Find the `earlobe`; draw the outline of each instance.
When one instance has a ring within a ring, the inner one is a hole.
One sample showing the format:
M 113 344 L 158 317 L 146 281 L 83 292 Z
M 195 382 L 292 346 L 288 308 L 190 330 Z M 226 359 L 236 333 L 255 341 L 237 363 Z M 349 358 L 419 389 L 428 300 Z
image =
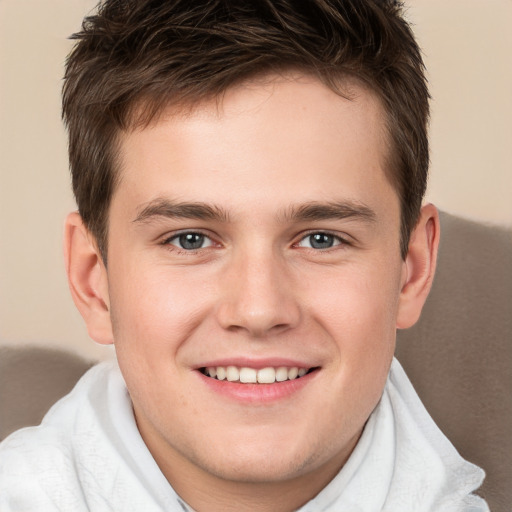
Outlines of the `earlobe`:
M 109 306 L 108 282 L 106 269 L 94 239 L 85 226 L 78 212 L 73 212 L 66 217 L 64 239 L 64 251 L 66 270 L 71 294 L 75 304 L 84 319 L 90 337 L 100 344 L 113 344 L 113 337 Z
M 411 234 L 408 252 L 404 264 L 404 277 L 400 294 L 397 321 L 397 328 L 403 329 L 413 326 L 417 321 L 431 288 L 435 272 L 440 233 L 440 228 L 438 211 L 431 203 L 422 208 L 418 222 Z

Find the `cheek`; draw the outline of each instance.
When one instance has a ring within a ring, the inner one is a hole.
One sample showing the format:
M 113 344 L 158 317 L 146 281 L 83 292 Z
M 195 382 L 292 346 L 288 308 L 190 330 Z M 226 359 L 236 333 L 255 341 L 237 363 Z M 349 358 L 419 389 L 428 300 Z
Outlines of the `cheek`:
M 197 284 L 186 278 L 186 273 L 171 274 L 168 269 L 145 269 L 140 267 L 125 275 L 131 275 L 131 279 L 126 279 L 120 274 L 112 279 L 110 287 L 111 312 L 115 341 L 117 345 L 129 345 L 136 350 L 140 350 L 139 356 L 148 356 L 157 351 L 167 352 L 175 350 L 200 323 L 207 305 L 208 297 L 198 288 Z
M 344 332 L 350 332 L 355 336 L 364 336 L 369 332 L 380 332 L 384 326 L 394 331 L 395 327 L 400 289 L 400 270 L 398 265 L 370 265 L 360 265 L 356 268 L 345 267 L 310 281 L 314 283 L 323 283 L 324 287 L 309 286 L 305 293 L 310 298 L 309 302 L 318 319 L 335 331 L 331 333 L 336 338 Z
M 309 294 L 314 299 L 311 303 L 311 317 L 327 332 L 334 345 L 333 366 L 335 373 L 333 379 L 337 380 L 340 389 L 351 389 L 349 395 L 359 401 L 354 406 L 361 407 L 361 402 L 367 402 L 370 412 L 379 397 L 385 382 L 394 351 L 396 335 L 396 320 L 400 283 L 400 275 L 397 265 L 390 265 L 387 273 L 369 270 L 375 267 L 369 265 L 366 269 L 361 266 L 356 270 L 347 268 L 324 282 L 328 284 L 322 293 Z
M 183 378 L 183 368 L 179 365 L 180 351 L 200 322 L 201 312 L 204 308 L 198 301 L 192 287 L 187 287 L 170 279 L 167 272 L 145 272 L 140 268 L 130 281 L 123 279 L 113 280 L 111 290 L 111 313 L 117 359 L 134 403 L 142 404 L 153 403 L 155 411 L 160 409 L 169 399 L 161 383 L 178 381 Z M 174 386 L 173 402 L 183 405 L 188 401 L 187 394 L 181 392 L 179 386 Z

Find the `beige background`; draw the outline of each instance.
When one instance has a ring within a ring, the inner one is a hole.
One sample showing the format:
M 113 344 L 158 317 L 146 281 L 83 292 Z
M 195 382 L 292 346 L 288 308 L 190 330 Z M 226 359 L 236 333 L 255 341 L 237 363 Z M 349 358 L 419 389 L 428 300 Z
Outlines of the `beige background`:
M 60 121 L 60 89 L 64 58 L 72 45 L 65 37 L 78 29 L 82 18 L 96 3 L 89 0 L 0 0 L 0 344 L 35 343 L 68 348 L 86 356 L 100 358 L 109 357 L 112 351 L 96 345 L 88 337 L 82 322 L 71 301 L 64 276 L 61 246 L 63 218 L 74 206 L 68 178 L 65 134 Z M 433 114 L 431 127 L 432 163 L 428 199 L 444 210 L 471 218 L 507 225 L 512 225 L 512 33 L 512 0 L 410 0 L 408 13 L 425 54 L 433 98 Z

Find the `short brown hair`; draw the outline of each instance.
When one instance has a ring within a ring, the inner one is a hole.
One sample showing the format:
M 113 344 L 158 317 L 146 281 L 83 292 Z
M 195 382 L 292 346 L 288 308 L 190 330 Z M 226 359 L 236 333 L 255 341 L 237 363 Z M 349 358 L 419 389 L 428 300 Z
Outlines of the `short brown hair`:
M 429 161 L 427 131 L 429 112 L 429 97 L 421 54 L 408 23 L 404 20 L 402 2 L 390 0 L 193 0 L 106 0 L 98 6 L 97 14 L 85 18 L 80 32 L 72 36 L 77 42 L 67 61 L 63 94 L 63 116 L 69 132 L 69 152 L 73 189 L 83 221 L 95 237 L 103 257 L 106 261 L 109 204 L 116 185 L 117 140 L 120 132 L 151 121 L 168 104 L 186 104 L 193 107 L 194 103 L 219 96 L 230 87 L 255 75 L 293 69 L 315 76 L 336 91 L 342 77 L 352 77 L 366 84 L 380 99 L 385 109 L 390 140 L 390 155 L 386 172 L 399 197 L 401 209 L 401 255 L 405 258 L 411 231 L 417 221 L 426 184 Z

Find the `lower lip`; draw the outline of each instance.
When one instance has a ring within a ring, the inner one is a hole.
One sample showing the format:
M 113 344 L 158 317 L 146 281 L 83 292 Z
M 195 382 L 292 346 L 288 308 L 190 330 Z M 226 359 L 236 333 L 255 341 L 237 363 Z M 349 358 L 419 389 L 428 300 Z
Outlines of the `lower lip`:
M 220 380 L 205 376 L 202 372 L 197 372 L 209 389 L 217 394 L 221 395 L 234 400 L 250 403 L 266 403 L 273 402 L 287 398 L 299 392 L 313 380 L 317 374 L 318 369 L 299 378 L 271 384 L 249 384 L 224 380 Z

